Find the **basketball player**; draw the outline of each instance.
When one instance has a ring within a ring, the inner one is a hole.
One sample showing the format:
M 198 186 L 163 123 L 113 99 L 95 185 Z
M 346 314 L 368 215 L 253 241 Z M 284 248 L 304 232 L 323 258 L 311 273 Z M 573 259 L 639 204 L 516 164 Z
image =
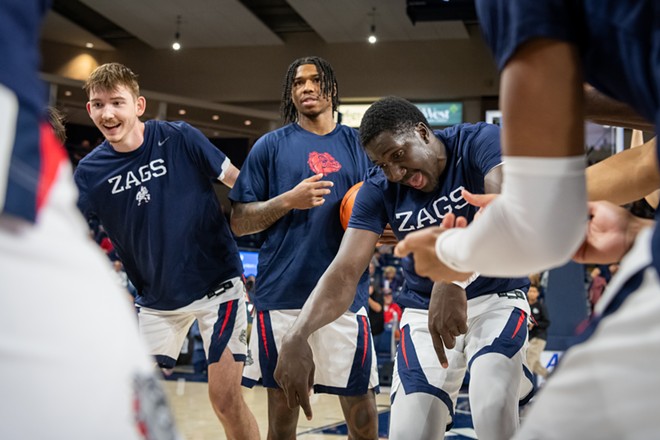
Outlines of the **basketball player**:
M 355 286 L 362 272 L 371 259 L 371 250 L 388 222 L 399 240 L 412 231 L 440 224 L 444 219 L 459 215 L 471 219 L 477 210 L 461 198 L 461 190 L 499 192 L 501 180 L 501 164 L 498 126 L 486 124 L 465 124 L 434 132 L 419 109 L 405 99 L 390 97 L 376 102 L 365 112 L 360 129 L 361 141 L 373 162 L 379 166 L 371 169 L 356 198 L 348 228 L 338 254 L 322 278 L 283 342 L 276 377 L 286 391 L 290 402 L 298 401 L 307 413 L 309 407 L 305 381 L 314 365 L 306 343 L 308 336 L 344 311 L 353 299 Z M 525 294 L 530 282 L 527 278 L 502 278 L 476 277 L 467 287 L 441 282 L 435 283 L 416 274 L 410 258 L 402 261 L 406 284 L 397 301 L 405 307 L 401 321 L 401 340 L 397 351 L 391 395 L 392 402 L 389 439 L 418 439 L 441 438 L 452 424 L 457 397 L 466 371 L 470 371 L 470 403 L 476 432 L 480 439 L 509 439 L 518 427 L 519 401 L 529 398 L 532 390 L 531 373 L 524 367 L 529 309 Z M 432 339 L 428 324 L 439 325 L 446 322 L 453 323 L 441 338 Z M 441 363 L 433 350 L 435 344 L 444 355 Z M 444 353 L 443 342 L 450 350 Z
M 250 152 L 230 196 L 233 202 L 231 225 L 237 236 L 265 231 L 266 240 L 260 250 L 259 267 L 253 299 L 257 313 L 250 344 L 255 363 L 245 368 L 246 384 L 254 384 L 260 375 L 268 391 L 269 439 L 288 439 L 295 437 L 299 408 L 296 403 L 288 402 L 273 377 L 281 341 L 319 279 L 337 252 L 343 233 L 339 217 L 339 206 L 345 192 L 362 179 L 370 164 L 359 143 L 357 130 L 333 122 L 338 103 L 338 85 L 331 65 L 319 57 L 306 57 L 293 61 L 285 77 L 281 106 L 282 114 L 287 125 L 260 138 Z M 377 416 L 374 390 L 378 385 L 377 368 L 367 315 L 368 279 L 365 266 L 352 291 L 353 304 L 344 308 L 345 313 L 310 338 L 317 364 L 316 375 L 309 380 L 315 391 L 338 395 L 349 430 L 349 437 L 355 439 L 377 439 Z
M 172 369 L 190 327 L 197 318 L 209 364 L 208 371 L 209 394 L 212 406 L 228 437 L 234 439 L 259 439 L 256 421 L 243 399 L 240 382 L 247 349 L 246 340 L 247 316 L 241 263 L 238 250 L 213 188 L 213 182 L 219 180 L 231 188 L 238 173 L 227 157 L 196 129 L 184 122 L 140 121 L 147 102 L 140 94 L 136 75 L 127 67 L 117 63 L 109 63 L 96 68 L 83 86 L 89 98 L 87 109 L 91 118 L 106 140 L 80 161 L 74 176 L 80 191 L 79 207 L 86 216 L 98 218 L 112 241 L 130 279 L 137 290 L 136 301 L 140 331 L 161 368 Z
M 45 88 L 38 78 L 39 57 L 38 46 L 39 29 L 50 2 L 38 0 L 3 0 L 0 4 L 0 150 L 0 307 L 0 393 L 3 397 L 0 403 L 0 439 L 178 439 L 164 394 L 153 373 L 145 348 L 139 339 L 132 308 L 114 279 L 107 259 L 88 237 L 87 228 L 75 205 L 76 191 L 72 181 L 70 164 L 62 145 L 56 140 L 45 114 Z
M 480 271 L 498 276 L 535 271 L 566 262 L 574 253 L 579 261 L 606 263 L 619 260 L 626 254 L 619 270 L 595 309 L 595 316 L 579 343 L 568 350 L 528 415 L 517 437 L 522 439 L 581 438 L 655 438 L 660 430 L 660 419 L 648 416 L 659 409 L 660 381 L 656 366 L 660 361 L 658 342 L 660 338 L 660 302 L 658 272 L 660 265 L 660 232 L 621 208 L 602 202 L 586 205 L 583 140 L 583 79 L 611 97 L 628 104 L 657 127 L 660 120 L 660 67 L 658 53 L 660 4 L 653 0 L 507 1 L 476 1 L 485 36 L 502 71 L 500 100 L 504 116 L 505 185 L 502 195 L 488 206 L 483 215 L 465 230 L 437 231 L 439 239 L 422 241 L 419 236 L 399 248 L 399 253 L 415 252 L 415 259 L 437 267 L 434 278 L 455 278 L 443 270 L 448 266 L 454 272 Z M 637 176 L 630 176 L 632 186 L 641 183 Z M 646 187 L 637 198 L 647 195 Z M 427 250 L 437 248 L 437 256 Z

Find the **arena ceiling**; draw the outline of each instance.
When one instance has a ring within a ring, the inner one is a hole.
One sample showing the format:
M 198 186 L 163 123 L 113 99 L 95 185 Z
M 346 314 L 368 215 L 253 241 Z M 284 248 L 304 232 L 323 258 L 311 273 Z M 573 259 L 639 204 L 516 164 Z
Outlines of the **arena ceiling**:
M 192 48 L 284 45 L 290 33 L 312 32 L 328 43 L 343 43 L 364 41 L 375 23 L 379 40 L 386 42 L 467 38 L 466 22 L 474 21 L 474 6 L 472 0 L 431 0 L 427 1 L 399 0 L 53 0 L 53 10 L 47 19 L 44 31 L 45 39 L 82 47 L 91 40 L 97 49 L 111 50 L 123 40 L 138 40 L 155 50 L 170 47 L 177 28 L 177 18 L 182 17 L 179 29 L 183 46 Z

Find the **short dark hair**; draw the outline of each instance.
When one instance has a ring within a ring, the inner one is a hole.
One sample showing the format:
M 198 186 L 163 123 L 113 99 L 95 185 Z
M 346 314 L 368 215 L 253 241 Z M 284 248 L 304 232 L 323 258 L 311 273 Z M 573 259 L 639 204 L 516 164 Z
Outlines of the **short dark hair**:
M 291 96 L 292 85 L 296 74 L 297 68 L 302 65 L 315 65 L 320 76 L 321 90 L 321 94 L 331 97 L 333 114 L 336 111 L 339 104 L 338 91 L 338 84 L 332 67 L 328 61 L 316 56 L 310 56 L 296 59 L 289 67 L 283 85 L 283 89 L 280 110 L 285 123 L 293 123 L 298 121 L 298 112 L 293 103 Z
M 429 124 L 423 113 L 413 104 L 405 99 L 399 97 L 392 96 L 383 98 L 371 105 L 365 113 L 362 119 L 359 130 L 361 144 L 366 147 L 367 144 L 383 132 L 391 132 L 394 134 L 399 134 L 407 132 L 412 132 L 419 122 L 424 123 L 428 128 Z

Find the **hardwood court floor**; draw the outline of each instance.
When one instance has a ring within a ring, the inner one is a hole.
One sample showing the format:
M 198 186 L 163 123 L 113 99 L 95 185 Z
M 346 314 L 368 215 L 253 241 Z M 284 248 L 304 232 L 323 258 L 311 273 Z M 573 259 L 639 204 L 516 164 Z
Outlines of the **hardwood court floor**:
M 169 380 L 161 382 L 168 396 L 176 421 L 178 429 L 185 440 L 226 440 L 225 434 L 209 403 L 207 391 L 207 384 L 203 382 L 192 382 L 179 379 L 179 381 Z M 324 394 L 312 395 L 312 407 L 314 414 L 312 421 L 307 421 L 301 411 L 297 430 L 298 438 L 306 440 L 341 440 L 348 438 L 344 435 L 331 435 L 314 432 L 320 428 L 338 424 L 343 422 L 343 416 L 337 397 Z M 247 404 L 251 409 L 256 417 L 262 439 L 266 439 L 267 427 L 267 401 L 266 390 L 260 386 L 256 386 L 252 389 L 243 388 L 243 393 Z M 379 412 L 389 410 L 389 389 L 381 389 L 381 393 L 376 398 Z

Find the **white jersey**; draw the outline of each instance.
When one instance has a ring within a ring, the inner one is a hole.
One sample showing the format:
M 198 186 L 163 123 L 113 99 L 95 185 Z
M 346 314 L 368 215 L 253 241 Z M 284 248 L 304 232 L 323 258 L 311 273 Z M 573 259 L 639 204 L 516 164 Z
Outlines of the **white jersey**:
M 109 440 L 178 439 L 166 400 L 137 331 L 137 320 L 127 293 L 117 285 L 109 260 L 89 237 L 86 226 L 75 205 L 76 196 L 68 163 L 63 163 L 51 192 L 35 223 L 8 216 L 0 216 L 0 308 L 4 317 L 0 320 L 0 406 L 0 439 L 105 439 Z
M 648 229 L 640 233 L 633 248 L 622 261 L 619 270 L 610 282 L 596 307 L 592 321 L 583 334 L 583 341 L 571 347 L 564 355 L 545 385 L 538 399 L 533 402 L 516 439 L 575 439 L 582 438 L 615 439 L 656 439 L 660 433 L 660 374 L 657 369 L 660 362 L 660 281 L 652 262 L 651 244 L 652 230 Z

